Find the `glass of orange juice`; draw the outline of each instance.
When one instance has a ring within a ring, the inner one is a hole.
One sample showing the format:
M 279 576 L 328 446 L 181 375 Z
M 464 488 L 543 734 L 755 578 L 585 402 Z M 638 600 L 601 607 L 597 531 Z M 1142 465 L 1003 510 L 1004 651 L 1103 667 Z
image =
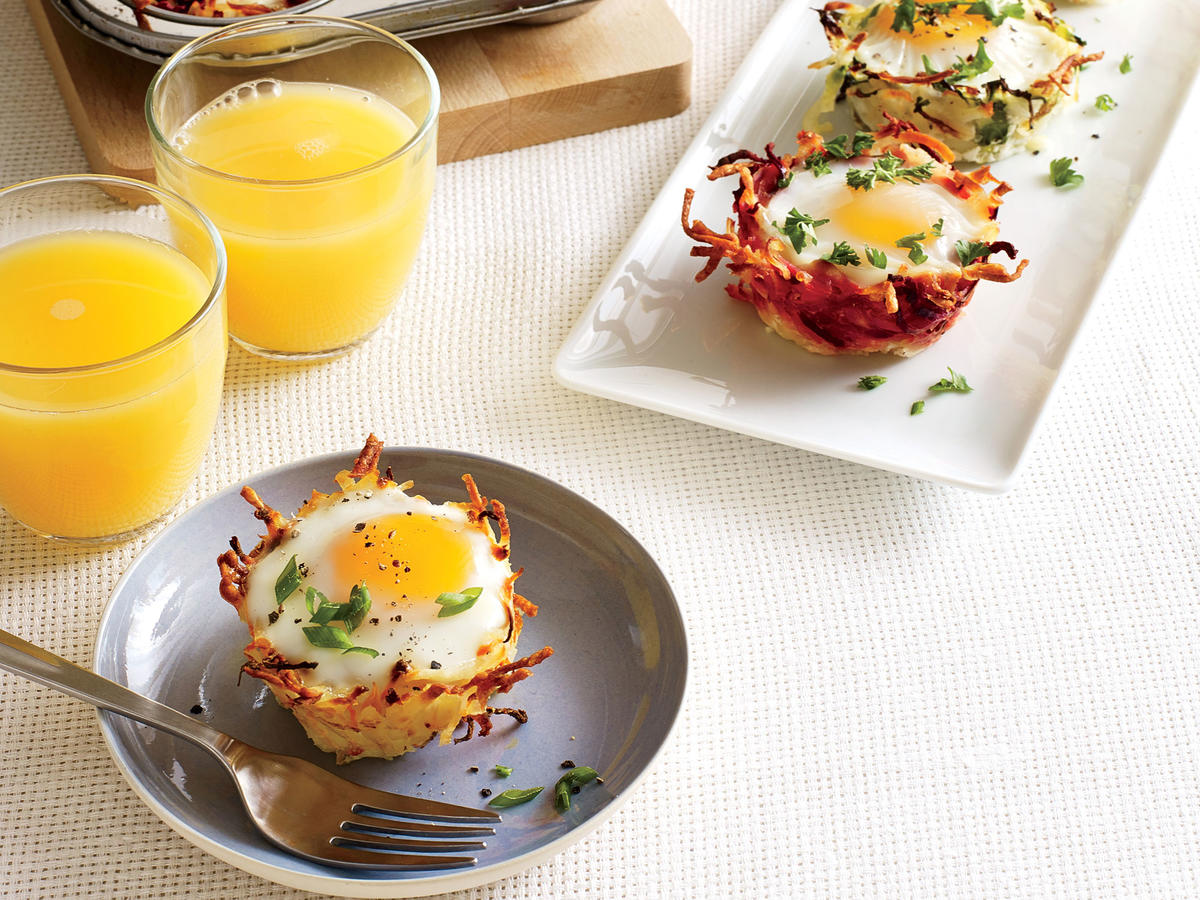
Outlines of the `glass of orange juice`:
M 411 269 L 424 227 L 433 187 L 439 90 L 433 70 L 414 48 L 389 33 L 361 22 L 313 17 L 277 16 L 229 26 L 184 46 L 167 61 L 150 84 L 146 105 L 158 181 L 189 199 L 213 220 L 225 240 L 229 261 L 228 289 L 230 334 L 249 351 L 274 358 L 299 359 L 338 355 L 369 337 L 393 308 Z
M 54 538 L 99 541 L 125 538 L 167 511 L 190 484 L 210 439 L 218 411 L 226 353 L 225 256 L 218 232 L 200 212 L 174 193 L 124 178 L 84 175 L 49 178 L 0 189 L 0 506 L 33 530 Z

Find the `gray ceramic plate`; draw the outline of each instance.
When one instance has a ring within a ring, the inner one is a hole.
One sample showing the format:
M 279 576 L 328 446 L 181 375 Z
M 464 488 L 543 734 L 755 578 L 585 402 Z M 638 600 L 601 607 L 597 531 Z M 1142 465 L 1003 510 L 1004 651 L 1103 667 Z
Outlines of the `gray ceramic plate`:
M 481 790 L 553 784 L 565 759 L 600 770 L 605 784 L 585 787 L 564 816 L 548 800 L 505 811 L 503 822 L 472 869 L 443 873 L 364 872 L 321 866 L 287 854 L 262 839 L 243 813 L 232 782 L 205 752 L 171 736 L 107 713 L 100 713 L 101 728 L 119 768 L 155 813 L 188 840 L 230 864 L 282 884 L 341 896 L 407 897 L 471 887 L 509 875 L 549 858 L 607 818 L 631 792 L 665 742 L 682 703 L 686 672 L 686 633 L 670 588 L 654 561 L 629 533 L 594 505 L 552 481 L 502 462 L 464 453 L 416 448 L 388 448 L 381 460 L 433 502 L 466 498 L 460 475 L 470 471 L 484 494 L 504 501 L 512 525 L 513 567 L 525 566 L 520 591 L 540 605 L 540 614 L 526 623 L 521 650 L 551 645 L 556 653 L 506 697 L 531 714 L 523 727 L 499 718 L 490 736 L 443 747 L 432 745 L 393 761 L 363 760 L 338 769 L 338 773 L 372 787 L 482 807 Z M 186 512 L 148 545 L 116 587 L 100 625 L 95 652 L 95 671 L 184 712 L 199 704 L 206 723 L 249 742 L 335 768 L 258 681 L 237 678 L 247 631 L 218 595 L 215 559 L 233 534 L 252 547 L 257 524 L 234 485 Z M 347 451 L 293 464 L 247 479 L 268 503 L 288 511 L 314 489 L 332 490 L 334 473 L 350 466 L 356 453 Z M 513 767 L 512 777 L 500 780 L 491 770 L 498 762 Z

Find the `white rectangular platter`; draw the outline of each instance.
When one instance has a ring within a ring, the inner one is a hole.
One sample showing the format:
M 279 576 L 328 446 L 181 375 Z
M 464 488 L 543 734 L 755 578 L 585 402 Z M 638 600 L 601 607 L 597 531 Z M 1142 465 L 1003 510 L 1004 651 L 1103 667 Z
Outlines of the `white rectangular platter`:
M 995 493 L 1010 488 L 1074 340 L 1195 78 L 1200 54 L 1200 0 L 1121 0 L 1113 5 L 1061 6 L 1059 13 L 1088 44 L 1087 51 L 1107 54 L 1081 74 L 1080 102 L 1050 123 L 1039 155 L 1024 154 L 995 164 L 993 171 L 1014 187 L 1000 211 L 1001 236 L 1032 261 L 1022 277 L 1012 284 L 980 283 L 970 306 L 941 341 L 915 358 L 815 356 L 765 330 L 750 304 L 734 302 L 723 291 L 731 279 L 723 266 L 703 284 L 693 280 L 703 261 L 692 258 L 679 222 L 685 187 L 697 190 L 691 214 L 720 230 L 729 214 L 733 179 L 707 182 L 708 167 L 741 147 L 758 152 L 772 140 L 780 153 L 791 149 L 805 113 L 820 94 L 826 70 L 808 67 L 830 53 L 811 0 L 784 0 L 599 288 L 555 360 L 555 376 L 567 387 L 702 423 L 908 475 Z M 1087 180 L 1069 191 L 1049 183 L 1049 161 L 1060 156 L 1078 157 L 1075 167 Z M 947 365 L 966 376 L 974 393 L 931 397 L 926 388 L 946 375 Z M 885 374 L 888 384 L 869 393 L 855 388 L 859 376 Z M 1094 99 L 1105 92 L 1120 104 L 1109 113 L 1095 109 Z M 844 111 L 838 111 L 837 131 L 854 130 Z M 910 405 L 927 398 L 925 414 L 909 416 Z M 1122 75 L 1118 64 L 1129 53 L 1133 70 Z

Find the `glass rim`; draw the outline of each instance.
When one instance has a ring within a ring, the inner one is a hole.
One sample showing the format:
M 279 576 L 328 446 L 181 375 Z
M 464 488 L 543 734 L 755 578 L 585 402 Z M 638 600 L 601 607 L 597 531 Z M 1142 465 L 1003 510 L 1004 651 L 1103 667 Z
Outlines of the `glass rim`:
M 204 213 L 188 201 L 172 191 L 140 180 L 118 176 L 94 174 L 78 174 L 53 176 L 25 181 L 0 189 L 0 202 L 19 192 L 54 184 L 68 184 L 112 185 L 136 189 L 162 200 L 166 200 L 176 204 L 199 223 L 215 250 L 217 266 L 208 295 L 197 311 L 175 331 L 151 345 L 124 356 L 85 365 L 48 367 L 24 366 L 0 361 L 0 373 L 31 376 L 35 377 L 94 374 L 117 369 L 154 356 L 178 342 L 201 324 L 218 305 L 218 301 L 224 292 L 227 268 L 227 257 L 223 242 L 216 228 Z M 61 229 L 46 233 L 59 234 L 78 229 Z
M 426 58 L 410 43 L 387 31 L 369 23 L 339 17 L 294 15 L 274 15 L 225 26 L 210 34 L 196 38 L 174 52 L 153 76 L 145 95 L 144 112 L 154 146 L 194 170 L 232 182 L 270 186 L 301 186 L 326 184 L 372 171 L 406 155 L 421 143 L 437 121 L 440 108 L 440 86 L 435 73 Z M 321 25 L 348 30 L 391 44 L 407 53 L 418 65 L 425 76 L 429 89 L 429 108 L 414 134 L 401 146 L 384 157 L 345 172 L 299 180 L 269 179 L 237 175 L 209 167 L 193 159 L 174 147 L 162 132 L 154 115 L 154 98 L 160 86 L 182 62 L 208 46 L 232 37 L 257 31 L 279 30 L 294 25 Z

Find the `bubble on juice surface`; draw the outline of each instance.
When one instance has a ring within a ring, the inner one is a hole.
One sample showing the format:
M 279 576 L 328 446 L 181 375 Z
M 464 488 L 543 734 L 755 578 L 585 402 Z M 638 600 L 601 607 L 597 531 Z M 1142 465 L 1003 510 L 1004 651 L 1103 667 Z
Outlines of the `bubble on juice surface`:
M 75 298 L 63 298 L 56 301 L 50 308 L 49 312 L 52 317 L 61 321 L 70 321 L 78 318 L 86 312 L 86 306 L 83 301 Z
M 284 83 L 276 79 L 262 79 L 257 81 L 249 82 L 233 87 L 216 98 L 190 117 L 177 131 L 170 141 L 178 150 L 184 148 L 190 140 L 190 130 L 197 121 L 218 110 L 235 107 L 263 96 L 281 96 Z
M 317 159 L 330 149 L 328 142 L 324 139 L 320 137 L 310 137 L 297 142 L 294 146 L 296 152 L 303 160 L 310 161 Z

